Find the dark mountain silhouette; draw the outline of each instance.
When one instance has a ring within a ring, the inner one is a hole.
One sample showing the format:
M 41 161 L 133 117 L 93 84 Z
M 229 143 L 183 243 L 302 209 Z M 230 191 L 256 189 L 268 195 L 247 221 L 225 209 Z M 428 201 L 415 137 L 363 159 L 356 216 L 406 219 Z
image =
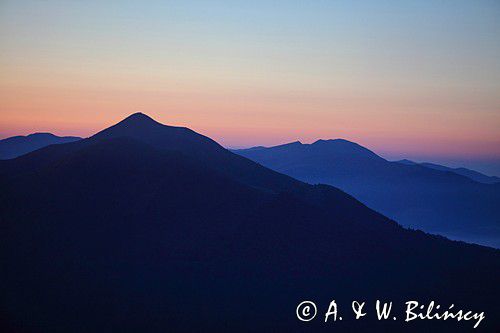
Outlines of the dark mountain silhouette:
M 160 125 L 144 115 L 136 114 L 91 138 L 72 143 L 50 146 L 12 160 L 0 161 L 0 261 L 1 265 L 0 328 L 7 332 L 52 332 L 305 331 L 401 331 L 469 331 L 474 323 L 426 321 L 404 323 L 403 307 L 406 300 L 437 301 L 443 304 L 486 312 L 488 317 L 479 326 L 485 331 L 498 329 L 498 279 L 500 272 L 500 250 L 451 241 L 419 231 L 407 230 L 337 189 L 326 185 L 309 185 L 277 173 L 224 149 L 213 141 L 190 130 Z M 320 311 L 316 320 L 304 324 L 295 317 L 295 307 L 305 299 L 315 300 Z M 392 300 L 398 321 L 377 321 L 373 311 L 375 299 Z M 365 320 L 354 321 L 349 303 L 354 299 L 369 301 L 371 310 Z M 344 321 L 323 323 L 324 313 L 332 298 L 342 305 Z
M 96 134 L 90 140 L 99 140 L 120 137 L 130 137 L 162 150 L 174 150 L 181 151 L 190 157 L 223 174 L 234 178 L 248 185 L 274 191 L 285 190 L 299 186 L 300 182 L 261 166 L 227 150 L 211 139 L 195 132 L 188 128 L 168 126 L 159 123 L 141 113 L 136 113 L 117 124 Z
M 427 167 L 433 169 L 446 172 L 452 172 L 466 177 L 478 182 L 486 184 L 494 184 L 500 182 L 500 177 L 492 176 L 488 176 L 476 171 L 469 169 L 461 167 L 457 168 L 453 168 L 437 164 L 425 162 L 421 163 L 414 162 L 410 160 L 404 159 L 405 160 L 396 161 L 403 164 L 412 165 L 419 165 Z
M 438 233 L 452 238 L 496 247 L 500 247 L 500 185 L 481 184 L 454 172 L 445 172 L 424 166 L 410 163 L 390 162 L 377 155 L 373 152 L 355 143 L 340 139 L 336 140 L 319 140 L 312 144 L 291 143 L 275 147 L 234 151 L 265 166 L 311 184 L 323 183 L 338 187 L 374 209 L 404 225 L 434 233 Z
M 11 159 L 25 154 L 52 144 L 66 143 L 80 140 L 82 138 L 69 136 L 61 137 L 48 133 L 35 133 L 25 136 L 15 136 L 0 140 L 0 159 Z

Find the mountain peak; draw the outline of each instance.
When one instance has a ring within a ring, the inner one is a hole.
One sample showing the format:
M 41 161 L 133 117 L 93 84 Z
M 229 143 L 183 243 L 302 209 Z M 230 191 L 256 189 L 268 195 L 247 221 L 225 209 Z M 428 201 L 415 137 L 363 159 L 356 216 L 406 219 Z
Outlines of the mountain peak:
M 126 136 L 140 138 L 148 136 L 163 130 L 168 130 L 169 126 L 164 125 L 156 121 L 147 115 L 140 112 L 138 112 L 131 115 L 114 125 L 94 135 L 95 138 L 100 138 Z
M 80 140 L 82 138 L 69 136 L 61 137 L 57 136 L 51 133 L 42 132 L 38 132 L 23 136 L 15 136 L 0 140 L 0 160 L 6 159 L 10 159 L 29 153 L 33 151 L 53 144 L 67 143 Z
M 299 141 L 296 141 L 292 142 L 276 146 L 275 145 L 276 149 L 278 147 L 284 148 L 285 147 L 295 147 L 302 146 L 302 143 Z
M 324 144 L 341 143 L 348 144 L 357 145 L 356 143 L 343 139 L 337 138 L 339 139 L 319 139 L 311 144 L 313 145 Z
M 188 155 L 197 157 L 220 153 L 222 151 L 226 151 L 221 146 L 214 141 L 185 127 L 181 127 L 166 125 L 158 122 L 145 114 L 139 112 L 131 115 L 114 125 L 105 129 L 91 137 L 92 140 L 99 140 L 124 137 L 128 137 L 150 145 L 161 150 L 173 150 L 180 151 Z
M 38 137 L 42 137 L 53 138 L 57 137 L 57 136 L 51 133 L 45 132 L 34 132 L 36 133 L 28 134 L 26 137 L 34 138 Z
M 365 147 L 359 144 L 345 139 L 338 138 L 336 139 L 320 139 L 309 145 L 316 149 L 326 149 L 331 152 L 333 151 L 337 153 L 360 154 L 366 156 L 375 157 L 381 159 L 381 157 L 376 154 L 372 151 Z
M 156 121 L 147 115 L 141 112 L 136 112 L 121 121 L 120 123 L 140 123 L 161 124 Z
M 398 163 L 408 165 L 414 165 L 419 164 L 415 162 L 408 159 L 401 159 L 403 160 L 395 161 Z

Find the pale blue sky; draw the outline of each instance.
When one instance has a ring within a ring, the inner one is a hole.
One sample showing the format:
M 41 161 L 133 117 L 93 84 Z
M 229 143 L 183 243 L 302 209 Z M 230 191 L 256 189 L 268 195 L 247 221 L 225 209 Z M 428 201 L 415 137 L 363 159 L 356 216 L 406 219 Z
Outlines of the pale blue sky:
M 143 111 L 166 123 L 188 126 L 204 133 L 229 146 L 269 145 L 298 140 L 309 142 L 319 138 L 343 137 L 360 143 L 388 156 L 467 161 L 499 161 L 500 152 L 500 1 L 139 1 L 44 1 L 2 0 L 0 4 L 0 137 L 42 130 L 65 134 L 88 135 L 135 111 Z M 489 172 L 500 173 L 499 165 Z

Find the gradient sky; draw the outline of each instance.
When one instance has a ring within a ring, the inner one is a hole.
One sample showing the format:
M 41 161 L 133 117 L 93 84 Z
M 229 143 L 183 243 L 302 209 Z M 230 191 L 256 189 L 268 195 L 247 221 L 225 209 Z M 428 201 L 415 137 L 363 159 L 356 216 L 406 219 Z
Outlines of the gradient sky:
M 39 131 L 48 131 L 61 135 L 89 135 L 139 110 L 166 124 L 187 126 L 212 137 L 224 145 L 234 147 L 277 144 L 298 140 L 310 142 L 320 138 L 344 138 L 358 142 L 389 158 L 401 157 L 474 166 L 491 174 L 500 174 L 500 1 L 490 1 L 227 1 L 0 1 L 0 138 Z

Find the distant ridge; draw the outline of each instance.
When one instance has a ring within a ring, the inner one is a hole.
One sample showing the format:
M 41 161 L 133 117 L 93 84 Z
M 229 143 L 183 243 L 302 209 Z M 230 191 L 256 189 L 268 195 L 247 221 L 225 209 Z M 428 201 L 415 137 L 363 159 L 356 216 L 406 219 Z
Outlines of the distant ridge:
M 500 177 L 492 176 L 488 176 L 484 174 L 477 171 L 462 167 L 454 168 L 432 163 L 425 162 L 419 163 L 410 160 L 404 159 L 396 162 L 408 165 L 418 165 L 423 166 L 428 168 L 445 172 L 451 172 L 459 175 L 464 176 L 478 182 L 486 184 L 491 184 L 500 183 Z
M 0 159 L 11 159 L 52 144 L 66 143 L 81 140 L 81 137 L 67 136 L 62 137 L 49 133 L 35 133 L 25 136 L 15 136 L 0 140 Z
M 305 144 L 299 141 L 296 141 L 275 146 L 269 147 L 259 146 L 246 149 L 234 149 L 233 152 L 244 154 L 251 151 L 263 151 L 268 150 L 294 152 L 299 153 L 307 150 L 313 152 L 323 152 L 327 151 L 338 154 L 350 154 L 354 152 L 357 154 L 351 157 L 361 157 L 378 159 L 382 159 L 372 151 L 356 143 L 343 139 L 320 139 L 310 144 Z
M 237 153 L 272 169 L 303 181 L 313 184 L 323 183 L 337 187 L 352 195 L 370 207 L 396 220 L 404 225 L 462 240 L 496 247 L 500 247 L 500 230 L 498 226 L 500 215 L 500 190 L 495 177 L 489 177 L 467 169 L 454 169 L 426 163 L 419 164 L 409 160 L 390 162 L 368 149 L 356 143 L 341 139 L 325 140 L 321 139 L 311 144 L 303 144 L 295 142 L 261 149 L 233 150 Z

